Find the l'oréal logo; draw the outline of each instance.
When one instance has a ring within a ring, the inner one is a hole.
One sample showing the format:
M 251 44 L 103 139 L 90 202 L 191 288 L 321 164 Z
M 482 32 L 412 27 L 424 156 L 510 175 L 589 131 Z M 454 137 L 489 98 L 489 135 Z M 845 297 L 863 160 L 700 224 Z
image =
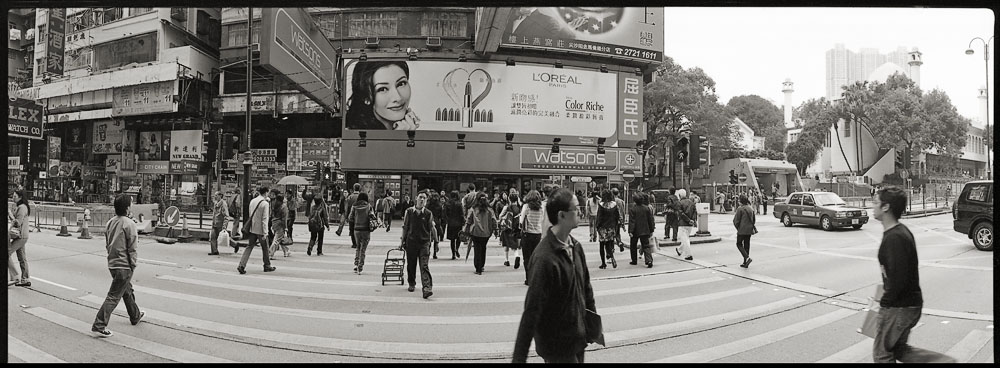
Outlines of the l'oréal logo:
M 576 76 L 568 75 L 564 74 L 546 73 L 532 73 L 532 79 L 533 81 L 549 83 L 572 84 L 580 85 L 581 83 L 578 81 Z

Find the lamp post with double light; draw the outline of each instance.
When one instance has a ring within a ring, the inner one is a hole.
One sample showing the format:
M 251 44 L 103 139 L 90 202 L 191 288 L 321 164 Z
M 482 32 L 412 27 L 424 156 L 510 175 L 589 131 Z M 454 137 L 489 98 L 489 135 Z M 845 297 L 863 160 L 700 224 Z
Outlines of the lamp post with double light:
M 986 98 L 987 100 L 985 121 L 986 131 L 990 133 L 989 110 L 989 94 L 988 90 L 990 85 L 988 73 L 989 65 L 989 47 L 994 38 L 992 35 L 988 40 L 978 37 L 973 38 L 970 42 L 968 48 L 965 52 L 967 55 L 971 55 L 976 52 L 971 48 L 975 40 L 980 40 L 982 43 L 984 48 L 983 52 L 985 69 L 986 89 Z M 987 140 L 987 177 L 992 179 L 992 167 L 991 163 L 992 159 L 992 139 Z

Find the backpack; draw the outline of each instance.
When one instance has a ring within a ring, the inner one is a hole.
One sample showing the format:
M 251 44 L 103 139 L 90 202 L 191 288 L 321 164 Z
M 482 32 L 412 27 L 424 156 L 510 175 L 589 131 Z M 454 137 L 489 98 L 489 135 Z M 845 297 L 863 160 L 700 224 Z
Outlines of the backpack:
M 308 228 L 310 232 L 317 232 L 322 230 L 324 226 L 322 223 L 321 212 L 324 209 L 317 206 L 313 207 L 313 212 L 310 217 L 308 221 Z
M 520 227 L 517 222 L 517 215 L 515 212 L 516 204 L 512 204 L 508 206 L 507 211 L 503 217 L 500 221 L 500 229 L 507 232 L 511 236 L 516 239 L 521 238 L 521 231 Z

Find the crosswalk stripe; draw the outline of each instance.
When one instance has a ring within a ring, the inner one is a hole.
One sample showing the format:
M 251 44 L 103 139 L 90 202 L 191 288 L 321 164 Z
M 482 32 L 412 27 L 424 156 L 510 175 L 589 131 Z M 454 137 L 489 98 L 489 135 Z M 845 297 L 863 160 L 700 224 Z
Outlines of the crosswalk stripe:
M 803 299 L 795 297 L 791 297 L 785 299 L 770 303 L 719 314 L 683 321 L 662 325 L 654 325 L 630 330 L 611 332 L 605 332 L 605 339 L 608 341 L 616 341 L 626 344 L 641 341 L 645 338 L 656 336 L 662 336 L 669 333 L 685 330 L 690 330 L 702 326 L 734 321 L 755 315 L 769 312 L 800 303 Z
M 392 315 L 341 313 L 280 307 L 246 303 L 204 297 L 135 285 L 134 289 L 142 293 L 180 300 L 240 310 L 254 310 L 268 313 L 302 317 L 344 321 L 405 324 L 458 325 L 509 323 L 518 323 L 522 315 L 435 316 L 419 315 Z M 745 294 L 761 290 L 755 287 L 746 287 L 733 290 L 670 300 L 619 307 L 601 308 L 601 314 L 606 316 L 688 305 L 727 298 Z
M 874 340 L 871 338 L 865 337 L 863 340 L 829 356 L 816 362 L 818 363 L 853 363 L 858 362 L 866 357 L 871 357 Z
M 184 363 L 207 362 L 220 363 L 233 362 L 228 360 L 185 350 L 165 345 L 116 332 L 111 338 L 102 339 L 109 343 L 139 351 L 173 361 Z M 32 307 L 24 310 L 25 312 L 83 334 L 88 335 L 92 325 L 41 307 Z M 93 295 L 87 296 L 99 300 L 96 304 L 102 304 L 104 299 Z
M 46 283 L 69 290 L 76 291 L 77 289 L 64 285 L 50 281 L 36 277 L 32 277 L 32 279 Z
M 356 340 L 294 334 L 232 325 L 177 315 L 167 312 L 144 308 L 150 318 L 181 326 L 239 337 L 269 341 L 280 343 L 306 346 L 368 354 L 381 357 L 404 355 L 418 355 L 427 358 L 454 358 L 458 356 L 480 359 L 501 358 L 509 358 L 513 348 L 513 342 L 449 343 L 384 342 L 380 341 Z M 633 342 L 619 337 L 644 337 L 638 331 L 645 333 L 645 337 L 652 337 L 661 332 L 700 327 L 766 312 L 801 302 L 801 298 L 792 297 L 784 300 L 756 307 L 685 322 L 664 325 L 660 328 L 644 328 L 608 333 L 604 333 L 609 346 L 618 346 Z M 95 305 L 103 304 L 103 298 L 93 295 L 86 295 L 77 298 Z
M 27 363 L 66 363 L 66 362 L 58 358 L 32 346 L 8 334 L 8 354 L 9 354 Z
M 187 267 L 185 271 L 232 276 L 242 278 L 265 280 L 284 281 L 300 283 L 328 285 L 361 286 L 368 287 L 377 285 L 377 281 L 352 281 L 327 279 L 305 278 L 271 275 L 257 275 L 253 274 L 239 275 L 234 271 L 226 271 L 194 267 Z M 524 287 L 523 281 L 511 282 L 490 283 L 486 282 L 478 283 L 455 283 L 437 284 L 433 288 L 491 288 Z M 667 284 L 661 283 L 647 286 L 648 289 L 632 289 L 638 291 L 663 289 L 671 285 L 686 286 L 721 281 L 725 279 L 715 276 L 711 277 Z M 592 283 L 618 280 L 630 275 L 616 275 L 597 277 L 591 276 Z M 643 274 L 634 276 L 653 277 L 666 274 Z M 157 278 L 163 278 L 166 276 L 157 276 Z
M 371 302 L 398 303 L 426 303 L 427 301 L 413 297 L 392 297 L 328 293 L 295 291 L 282 289 L 266 288 L 188 278 L 169 275 L 159 275 L 158 279 L 167 280 L 230 290 L 236 290 L 273 295 L 283 295 L 287 296 L 334 300 L 366 301 Z M 628 294 L 638 292 L 690 286 L 723 280 L 716 277 L 705 278 L 674 283 L 668 283 L 595 291 L 595 296 L 602 296 Z M 433 303 L 470 303 L 474 304 L 524 302 L 524 295 L 516 295 L 514 296 L 453 298 L 434 297 Z
M 839 309 L 830 313 L 769 332 L 698 351 L 657 360 L 652 363 L 668 363 L 689 362 L 698 363 L 709 362 L 777 342 L 834 322 L 856 314 L 857 310 Z
M 990 340 L 994 338 L 993 333 L 982 330 L 973 330 L 968 334 L 948 351 L 945 354 L 954 358 L 960 363 L 968 363 Z

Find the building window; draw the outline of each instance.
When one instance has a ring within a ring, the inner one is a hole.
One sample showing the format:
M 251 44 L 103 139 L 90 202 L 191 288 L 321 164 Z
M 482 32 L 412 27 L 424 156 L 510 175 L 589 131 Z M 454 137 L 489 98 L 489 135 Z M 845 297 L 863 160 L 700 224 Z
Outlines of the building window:
M 141 15 L 155 11 L 155 8 L 151 7 L 143 7 L 141 8 L 131 8 L 130 16 L 134 16 Z
M 392 36 L 397 36 L 398 20 L 398 12 L 363 12 L 361 13 L 354 13 L 348 14 L 348 37 L 369 37 Z
M 222 47 L 247 46 L 246 35 L 246 22 L 239 22 L 237 23 L 228 24 L 223 26 L 223 43 Z M 260 21 L 258 20 L 253 22 L 252 37 L 252 43 L 259 43 Z
M 71 50 L 65 52 L 65 70 L 73 70 L 92 66 L 91 65 L 93 54 L 92 48 L 83 48 L 81 49 Z
M 93 61 L 96 71 L 104 70 L 128 65 L 134 63 L 138 64 L 145 63 L 157 60 L 157 34 L 154 32 L 146 34 L 127 38 L 97 45 L 94 46 L 94 54 Z
M 842 125 L 844 125 L 844 137 L 851 137 L 851 127 L 853 123 L 851 122 L 846 122 Z
M 424 12 L 421 18 L 421 36 L 465 37 L 467 34 L 467 16 L 465 13 L 443 12 Z
M 324 34 L 329 39 L 338 39 L 342 37 L 341 24 L 340 20 L 342 15 L 340 14 L 317 14 L 312 16 L 316 23 Z

